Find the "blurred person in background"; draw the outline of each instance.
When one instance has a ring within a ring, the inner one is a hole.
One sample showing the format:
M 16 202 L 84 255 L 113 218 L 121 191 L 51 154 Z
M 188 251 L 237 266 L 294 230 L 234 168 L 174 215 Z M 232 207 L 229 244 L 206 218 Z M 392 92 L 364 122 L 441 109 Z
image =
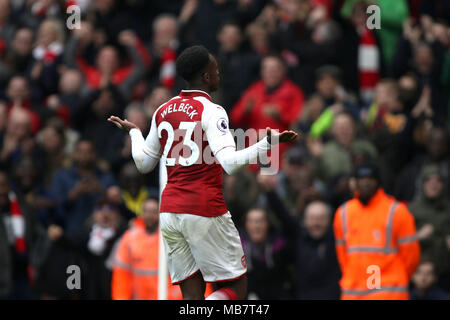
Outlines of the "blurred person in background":
M 83 81 L 81 73 L 77 70 L 74 69 L 60 68 L 60 75 L 58 85 L 58 90 L 55 94 L 48 95 L 45 101 L 47 116 L 48 117 L 60 117 L 64 122 L 65 126 L 71 126 L 71 118 L 76 112 L 81 102 Z
M 260 62 L 258 56 L 246 47 L 244 42 L 244 38 L 240 27 L 236 22 L 226 22 L 222 25 L 218 34 L 218 38 L 220 45 L 219 51 L 217 56 L 221 69 L 221 83 L 220 87 L 221 93 L 221 104 L 228 111 L 237 103 L 242 94 L 253 82 L 257 80 L 257 76 Z
M 151 119 L 154 113 L 158 107 L 162 105 L 165 101 L 169 100 L 171 96 L 171 91 L 167 88 L 161 85 L 154 87 L 149 94 L 144 100 L 143 106 L 147 119 Z
M 20 10 L 20 14 L 17 21 L 21 24 L 34 29 L 38 29 L 40 24 L 47 19 L 52 18 L 62 20 L 63 16 L 65 12 L 64 7 L 64 3 L 57 0 L 38 0 L 34 1 L 21 3 L 15 3 L 16 10 Z
M 2 141 L 0 141 L 0 166 L 11 172 L 13 167 L 19 162 L 22 157 L 30 156 L 38 167 L 42 170 L 42 160 L 43 154 L 37 147 L 31 131 L 32 123 L 30 115 L 26 110 L 19 108 L 11 110 L 7 119 L 8 120 L 6 131 L 4 132 Z
M 7 81 L 11 76 L 19 74 L 23 75 L 28 73 L 32 65 L 32 54 L 34 38 L 34 32 L 32 29 L 23 27 L 15 30 L 11 43 L 8 44 L 7 50 L 0 54 L 0 78 L 0 83 L 2 87 L 6 87 Z M 8 2 L 7 0 L 3 2 Z
M 241 239 L 245 255 L 247 269 L 248 285 L 248 293 L 247 298 L 252 300 L 267 299 L 290 299 L 290 293 L 287 284 L 290 280 L 288 269 L 290 260 L 289 253 L 288 242 L 284 235 L 283 230 L 278 230 L 273 227 L 269 221 L 266 209 L 257 207 L 251 209 L 246 213 L 244 229 L 241 233 Z
M 36 299 L 36 293 L 32 291 L 32 284 L 34 279 L 37 259 L 41 253 L 36 251 L 36 245 L 39 238 L 46 234 L 36 220 L 34 214 L 28 206 L 11 190 L 9 177 L 5 171 L 0 171 L 0 267 L 0 299 L 6 299 L 15 300 Z
M 109 45 L 103 45 L 95 56 L 95 66 L 89 65 L 78 53 L 79 51 L 78 46 L 80 45 L 84 47 L 93 41 L 93 26 L 88 22 L 82 22 L 80 29 L 75 29 L 74 34 L 70 37 L 65 51 L 64 62 L 70 68 L 74 68 L 79 69 L 82 73 L 86 84 L 87 90 L 97 90 L 111 84 L 116 87 L 125 100 L 132 97 L 135 86 L 143 79 L 148 61 L 148 54 L 141 41 L 133 31 L 129 30 L 124 30 L 117 35 L 117 40 L 119 44 L 125 47 L 128 55 L 132 61 L 129 65 L 121 66 L 121 62 L 118 50 L 115 46 Z
M 192 44 L 201 44 L 210 49 L 213 54 L 217 54 L 219 46 L 217 36 L 221 26 L 225 21 L 235 20 L 243 29 L 250 22 L 255 19 L 267 1 L 261 0 L 240 0 L 236 1 L 222 0 L 203 1 L 195 0 L 185 1 L 185 5 L 181 11 L 179 19 L 182 23 L 183 28 L 192 38 L 191 40 Z
M 54 251 L 52 256 L 49 256 L 46 262 L 48 270 L 55 272 L 55 275 L 62 277 L 61 271 L 56 268 L 67 263 L 63 270 L 65 275 L 63 279 L 67 278 L 65 270 L 69 264 L 74 264 L 80 267 L 82 276 L 80 291 L 76 290 L 76 295 L 72 292 L 67 293 L 67 288 L 63 285 L 61 288 L 61 283 L 55 283 L 55 277 L 48 274 L 49 282 L 43 281 L 43 292 L 46 293 L 47 299 L 62 298 L 97 300 L 111 300 L 111 290 L 112 268 L 107 262 L 108 257 L 110 256 L 115 243 L 123 234 L 126 230 L 127 225 L 122 218 L 118 208 L 110 201 L 107 198 L 103 197 L 97 200 L 91 214 L 88 219 L 73 232 L 69 234 L 64 231 L 60 226 L 52 225 L 49 229 L 49 237 L 58 247 L 58 251 Z M 53 296 L 50 293 L 56 293 L 63 296 Z M 62 284 L 67 284 L 65 279 Z
M 41 120 L 42 109 L 40 105 L 31 100 L 31 96 L 29 82 L 26 77 L 20 76 L 13 76 L 10 80 L 6 89 L 6 95 L 8 102 L 9 111 L 13 109 L 23 109 L 30 115 L 31 119 L 31 131 L 34 135 L 40 128 L 42 119 Z
M 343 78 L 343 82 L 348 89 L 358 95 L 360 101 L 364 104 L 368 103 L 373 99 L 374 95 L 375 87 L 380 78 L 383 71 L 379 37 L 375 30 L 371 30 L 367 28 L 367 10 L 369 3 L 366 1 L 358 1 L 353 4 L 349 19 L 343 19 L 338 14 L 336 17 L 337 21 L 341 26 L 345 36 L 341 38 L 341 46 L 342 50 L 341 59 L 341 68 L 346 71 L 342 74 Z
M 442 21 L 435 20 L 427 14 L 422 14 L 418 20 L 410 18 L 405 21 L 403 25 L 403 35 L 397 44 L 393 70 L 394 76 L 398 77 L 408 71 L 412 72 L 419 80 L 420 90 L 425 86 L 431 86 L 431 107 L 436 115 L 442 116 L 446 114 L 445 106 L 449 97 L 443 86 L 442 75 L 445 56 L 448 51 L 449 39 L 446 33 L 446 26 Z
M 232 219 L 237 228 L 243 227 L 245 223 L 245 215 L 251 208 L 256 206 L 259 195 L 259 189 L 254 172 L 243 170 L 233 175 L 223 175 L 223 185 L 224 199 L 228 208 L 232 213 Z
M 263 57 L 268 54 L 269 54 L 271 50 L 270 45 L 270 39 L 268 30 L 263 26 L 260 23 L 254 22 L 249 24 L 245 30 L 245 34 L 247 37 L 251 48 L 255 53 L 261 57 Z
M 31 208 L 33 208 L 36 220 L 43 226 L 47 226 L 52 223 L 58 223 L 57 219 L 58 219 L 54 211 L 55 207 L 55 202 L 51 197 L 46 187 L 43 183 L 44 179 L 42 177 L 45 173 L 35 165 L 30 157 L 24 157 L 14 166 L 12 185 L 14 191 L 16 192 L 17 196 Z
M 122 168 L 119 175 L 119 183 L 121 190 L 121 198 L 125 206 L 137 216 L 141 216 L 142 211 L 144 203 L 150 196 L 158 196 L 158 189 L 151 189 L 145 184 L 145 180 L 144 176 L 140 174 L 133 162 L 127 162 Z
M 111 291 L 113 300 L 158 300 L 159 238 L 159 205 L 157 200 L 153 198 L 147 198 L 142 204 L 141 213 L 132 225 L 118 241 L 116 249 L 111 254 L 113 255 L 112 260 L 113 271 L 112 278 L 112 289 Z M 178 286 L 173 286 L 168 278 L 168 300 L 182 300 L 181 291 Z
M 362 121 L 366 123 L 372 141 L 379 152 L 379 159 L 381 176 L 382 182 L 387 192 L 393 193 L 395 184 L 396 173 L 405 166 L 416 147 L 414 140 L 414 131 L 419 122 L 414 119 L 422 115 L 426 116 L 430 110 L 427 101 L 429 94 L 429 88 L 425 88 L 422 93 L 422 100 L 418 102 L 411 113 L 405 110 L 404 101 L 397 81 L 393 79 L 382 79 L 377 85 L 375 91 L 375 98 L 372 104 L 367 109 L 362 112 Z
M 299 85 L 300 85 L 306 94 L 311 94 L 314 89 L 311 79 L 314 77 L 316 69 L 323 65 L 332 64 L 337 64 L 339 60 L 338 44 L 341 37 L 340 27 L 334 21 L 330 20 L 326 8 L 320 4 L 307 0 L 289 0 L 279 2 L 278 9 L 274 15 L 268 16 L 271 25 L 275 25 L 270 32 L 271 36 L 271 46 L 285 58 L 289 66 L 292 79 Z
M 434 165 L 438 166 L 444 185 L 444 191 L 443 191 L 447 198 L 450 197 L 450 188 L 449 184 L 450 178 L 450 165 L 449 140 L 449 129 L 442 126 L 433 126 L 425 142 L 426 154 L 416 154 L 401 171 L 396 181 L 396 186 L 395 191 L 399 199 L 410 201 L 414 200 L 419 195 L 422 188 L 421 178 L 423 169 L 429 165 Z
M 433 165 L 429 165 L 424 168 L 421 176 L 422 188 L 420 195 L 408 205 L 409 209 L 415 218 L 418 231 L 417 235 L 420 241 L 421 249 L 425 256 L 430 257 L 436 261 L 437 272 L 437 276 L 446 275 L 450 275 L 450 266 L 449 247 L 446 242 L 447 238 L 450 234 L 450 202 L 445 193 L 443 177 L 438 167 Z
M 125 101 L 115 85 L 109 83 L 108 85 L 97 90 L 91 92 L 81 101 L 79 106 L 72 116 L 73 125 L 75 129 L 81 133 L 81 137 L 93 141 L 100 156 L 105 157 L 109 155 L 111 144 L 117 141 L 111 141 L 111 137 L 115 135 L 114 127 L 109 124 L 105 121 L 111 114 L 117 113 L 122 114 L 125 105 Z
M 396 45 L 402 33 L 403 22 L 406 20 L 409 14 L 408 0 L 391 1 L 387 0 L 377 0 L 376 3 L 380 9 L 380 25 L 382 26 L 376 33 L 379 39 L 381 56 L 382 58 L 383 74 L 390 73 L 395 64 L 394 60 L 394 56 L 396 52 Z M 345 0 L 340 8 L 336 8 L 341 16 L 346 19 L 349 19 L 352 13 L 355 3 L 360 2 L 360 0 Z
M 128 162 L 131 156 L 131 141 L 130 136 L 121 131 L 112 130 L 112 126 L 105 126 L 105 130 L 110 134 L 104 142 L 102 157 L 110 163 L 112 171 L 118 172 L 123 165 Z M 147 133 L 149 130 L 149 119 L 146 114 L 145 111 L 140 103 L 131 103 L 124 109 L 124 117 L 136 124 L 143 133 Z M 115 110 L 121 106 L 116 103 Z M 110 114 L 111 110 L 103 114 Z
M 318 118 L 310 126 L 310 135 L 315 138 L 327 133 L 327 132 L 332 126 L 335 115 L 341 111 L 345 111 L 351 114 L 355 119 L 359 119 L 360 110 L 358 109 L 356 98 L 351 94 L 346 91 L 342 84 L 342 71 L 339 67 L 332 65 L 326 65 L 317 69 L 316 73 L 315 92 L 314 94 L 320 97 L 325 105 L 325 108 Z
M 15 26 L 11 18 L 11 8 L 10 1 L 6 0 L 1 0 L 0 3 L 0 54 L 3 54 L 8 48 L 8 46 L 11 41 L 13 37 L 13 34 L 15 30 Z
M 183 47 L 178 36 L 178 22 L 176 16 L 169 14 L 160 14 L 153 22 L 152 29 L 153 33 L 151 43 L 148 45 L 152 63 L 151 69 L 149 73 L 150 87 L 153 87 L 159 84 L 170 90 L 174 89 L 176 82 L 175 62 L 178 54 L 180 53 Z
M 45 127 L 40 131 L 36 137 L 36 141 L 42 152 L 42 160 L 44 167 L 41 178 L 43 183 L 46 187 L 49 187 L 54 174 L 60 168 L 68 165 L 69 157 L 66 149 L 66 145 L 69 133 L 67 132 L 61 119 L 53 118 L 47 122 Z
M 249 87 L 244 93 L 236 105 L 231 109 L 230 118 L 233 126 L 237 128 L 260 130 L 268 127 L 275 128 L 279 128 L 280 132 L 287 130 L 292 126 L 301 113 L 303 108 L 304 96 L 302 90 L 289 79 L 286 75 L 287 70 L 285 63 L 281 57 L 276 55 L 266 55 L 261 62 L 261 79 Z M 285 145 L 280 145 L 280 156 L 291 146 L 287 144 Z
M 378 154 L 376 149 L 369 140 L 358 138 L 357 133 L 356 123 L 352 115 L 344 111 L 334 115 L 332 130 L 332 139 L 325 143 L 322 142 L 321 138 L 317 139 L 310 138 L 306 143 L 310 152 L 317 161 L 314 162 L 314 174 L 326 182 L 340 174 L 349 174 L 353 171 L 352 162 L 352 150 L 356 148 L 364 148 L 370 153 L 372 160 L 376 159 Z
M 299 219 L 302 217 L 305 207 L 310 201 L 319 200 L 322 195 L 323 187 L 319 180 L 313 176 L 313 171 L 312 158 L 308 151 L 304 146 L 300 145 L 301 146 L 294 146 L 285 153 L 283 159 L 283 170 L 280 171 L 277 176 L 278 177 L 277 192 L 283 202 L 283 203 L 294 216 Z
M 32 95 L 35 100 L 41 100 L 50 94 L 56 93 L 58 88 L 57 86 L 59 79 L 58 67 L 62 62 L 62 55 L 64 48 L 64 42 L 65 38 L 64 25 L 58 19 L 46 19 L 41 23 L 37 32 L 37 37 L 33 51 L 33 64 L 30 71 L 29 76 L 32 86 Z
M 416 271 L 412 277 L 412 281 L 413 287 L 410 294 L 412 300 L 450 300 L 450 295 L 437 286 L 436 283 L 437 278 L 436 271 L 436 266 L 434 262 L 429 259 L 423 258 L 419 264 Z
M 304 107 L 304 109 L 298 120 L 297 126 L 300 130 L 300 131 L 305 133 L 309 133 L 313 124 L 318 120 L 320 116 L 326 107 L 325 101 L 319 94 L 315 93 L 310 95 L 306 101 Z
M 267 203 L 269 207 L 276 215 L 280 221 L 292 251 L 293 267 L 293 290 L 295 299 L 320 300 L 337 300 L 340 296 L 339 279 L 341 275 L 336 253 L 333 232 L 331 224 L 332 218 L 331 208 L 324 201 L 313 201 L 308 203 L 303 214 L 301 221 L 293 216 L 284 205 L 276 191 L 277 179 L 275 176 L 265 176 L 259 175 L 258 180 L 267 198 Z
M 420 247 L 417 236 L 414 218 L 405 204 L 399 202 L 394 198 L 386 194 L 381 186 L 379 168 L 373 163 L 363 163 L 355 169 L 356 187 L 355 197 L 341 205 L 336 212 L 333 223 L 336 245 L 336 250 L 342 274 L 340 281 L 341 293 L 341 299 L 384 300 L 409 300 L 408 286 L 411 278 L 418 265 L 420 257 Z
M 58 213 L 64 223 L 65 233 L 70 234 L 79 229 L 83 224 L 92 211 L 96 202 L 104 193 L 107 188 L 115 184 L 114 176 L 110 172 L 103 170 L 98 167 L 98 157 L 93 143 L 88 140 L 80 140 L 77 144 L 73 156 L 73 163 L 70 167 L 59 169 L 54 175 L 51 186 L 50 191 L 52 195 L 57 201 L 57 207 Z

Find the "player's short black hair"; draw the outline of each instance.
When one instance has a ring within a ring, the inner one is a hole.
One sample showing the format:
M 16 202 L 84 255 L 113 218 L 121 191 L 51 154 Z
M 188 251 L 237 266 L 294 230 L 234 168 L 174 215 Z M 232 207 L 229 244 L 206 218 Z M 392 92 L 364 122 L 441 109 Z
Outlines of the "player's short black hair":
M 176 60 L 176 71 L 185 81 L 190 82 L 202 73 L 206 67 L 210 62 L 210 58 L 209 51 L 205 47 L 200 45 L 195 45 L 197 46 L 192 46 L 185 49 Z

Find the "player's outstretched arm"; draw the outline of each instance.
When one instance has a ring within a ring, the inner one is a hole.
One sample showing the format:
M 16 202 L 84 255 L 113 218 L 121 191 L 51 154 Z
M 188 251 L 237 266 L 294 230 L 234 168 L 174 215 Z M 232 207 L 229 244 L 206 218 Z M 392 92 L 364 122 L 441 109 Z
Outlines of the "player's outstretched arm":
M 255 163 L 256 159 L 266 154 L 269 149 L 274 145 L 278 143 L 283 143 L 290 142 L 296 139 L 298 135 L 296 132 L 289 130 L 284 131 L 280 133 L 279 132 L 268 127 L 266 128 L 267 136 L 258 142 L 247 148 L 237 151 L 233 148 L 226 147 L 217 152 L 215 156 L 227 174 L 233 174 L 252 163 Z
M 150 131 L 148 137 L 144 140 L 142 133 L 135 124 L 127 120 L 123 120 L 115 116 L 110 116 L 107 121 L 114 123 L 118 128 L 128 132 L 131 138 L 132 148 L 132 156 L 137 168 L 140 173 L 147 173 L 153 170 L 160 159 L 161 153 L 160 146 L 157 135 L 155 123 L 153 118 Z

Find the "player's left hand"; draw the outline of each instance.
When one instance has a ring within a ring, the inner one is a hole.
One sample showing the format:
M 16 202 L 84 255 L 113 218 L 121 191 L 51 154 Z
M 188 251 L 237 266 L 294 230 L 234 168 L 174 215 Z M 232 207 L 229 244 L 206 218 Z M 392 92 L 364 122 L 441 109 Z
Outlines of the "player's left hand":
M 126 120 L 123 120 L 120 118 L 116 116 L 110 116 L 108 119 L 108 121 L 114 123 L 118 128 L 123 130 L 127 132 L 134 128 L 138 129 L 138 127 L 133 123 L 125 119 Z
M 298 137 L 298 133 L 292 130 L 286 130 L 282 132 L 281 133 L 276 130 L 274 130 L 267 126 L 266 131 L 268 139 L 270 144 L 276 144 L 277 142 L 282 143 L 290 142 L 294 140 Z

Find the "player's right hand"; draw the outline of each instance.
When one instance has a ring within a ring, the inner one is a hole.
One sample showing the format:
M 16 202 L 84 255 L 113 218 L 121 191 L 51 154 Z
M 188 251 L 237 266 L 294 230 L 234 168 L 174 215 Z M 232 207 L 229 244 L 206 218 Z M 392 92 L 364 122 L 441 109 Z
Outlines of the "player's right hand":
M 138 127 L 133 123 L 125 119 L 126 120 L 123 120 L 116 116 L 110 116 L 108 119 L 108 121 L 114 123 L 118 128 L 123 130 L 127 132 L 134 128 L 138 129 Z

